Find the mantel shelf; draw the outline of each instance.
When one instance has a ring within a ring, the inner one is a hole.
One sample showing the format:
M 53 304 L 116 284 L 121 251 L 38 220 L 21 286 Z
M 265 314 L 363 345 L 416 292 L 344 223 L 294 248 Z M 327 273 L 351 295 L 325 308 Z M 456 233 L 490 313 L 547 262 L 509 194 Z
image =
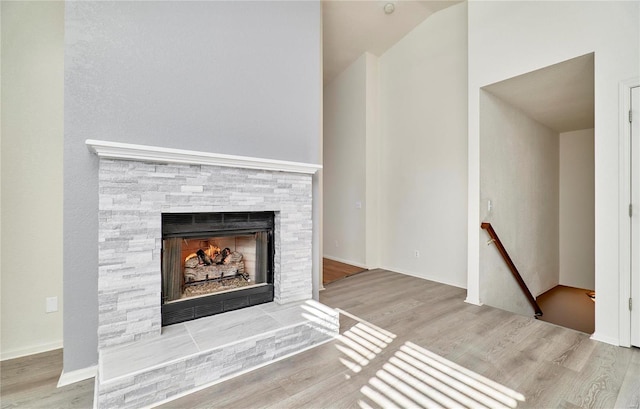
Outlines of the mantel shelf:
M 89 149 L 101 158 L 140 161 L 146 162 L 192 164 L 266 170 L 308 174 L 312 174 L 321 169 L 322 165 L 241 156 L 159 147 L 89 139 L 85 142 Z

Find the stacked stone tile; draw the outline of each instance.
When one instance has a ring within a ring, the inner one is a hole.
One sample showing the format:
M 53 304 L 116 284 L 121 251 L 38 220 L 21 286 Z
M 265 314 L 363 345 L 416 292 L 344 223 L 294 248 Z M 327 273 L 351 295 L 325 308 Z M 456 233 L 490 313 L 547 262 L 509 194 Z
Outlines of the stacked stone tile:
M 99 348 L 114 346 L 160 334 L 161 324 L 160 302 L 161 282 L 161 214 L 187 212 L 275 211 L 275 248 L 274 273 L 275 301 L 280 304 L 312 298 L 312 175 L 294 173 L 200 165 L 160 164 L 108 159 L 100 159 L 99 179 Z

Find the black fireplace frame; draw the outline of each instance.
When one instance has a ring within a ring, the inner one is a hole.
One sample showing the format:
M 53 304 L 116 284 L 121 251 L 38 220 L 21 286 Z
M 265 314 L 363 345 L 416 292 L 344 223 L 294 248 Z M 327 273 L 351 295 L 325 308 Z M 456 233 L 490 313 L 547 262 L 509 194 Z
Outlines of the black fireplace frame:
M 162 240 L 173 237 L 192 238 L 204 238 L 267 232 L 267 261 L 266 284 L 237 289 L 232 291 L 195 297 L 166 303 L 165 296 L 161 292 L 161 306 L 162 326 L 170 325 L 273 301 L 274 297 L 274 265 L 275 249 L 274 245 L 275 217 L 275 212 L 214 212 L 210 213 L 162 213 Z

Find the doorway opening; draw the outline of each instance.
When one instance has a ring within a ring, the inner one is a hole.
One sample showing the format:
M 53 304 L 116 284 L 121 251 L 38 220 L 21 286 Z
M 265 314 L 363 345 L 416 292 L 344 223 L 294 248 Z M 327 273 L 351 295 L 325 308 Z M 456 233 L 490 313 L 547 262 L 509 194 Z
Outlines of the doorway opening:
M 595 231 L 594 124 L 594 54 L 591 53 L 483 87 L 480 96 L 480 214 L 483 221 L 490 222 L 497 231 L 532 294 L 537 297 L 543 313 L 541 319 L 592 334 L 595 320 L 594 303 L 598 301 L 587 294 L 595 292 Z M 533 315 L 525 299 L 497 253 L 492 247 L 482 246 L 480 254 L 480 295 L 484 303 L 525 315 Z M 578 325 L 578 321 L 588 321 L 590 325 Z

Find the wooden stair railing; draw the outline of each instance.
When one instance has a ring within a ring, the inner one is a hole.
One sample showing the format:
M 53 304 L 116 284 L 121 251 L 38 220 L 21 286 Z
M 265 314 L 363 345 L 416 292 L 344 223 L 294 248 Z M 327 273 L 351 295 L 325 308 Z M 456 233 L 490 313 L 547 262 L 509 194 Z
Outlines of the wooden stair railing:
M 512 274 L 518 283 L 522 291 L 535 311 L 535 316 L 539 317 L 543 315 L 543 313 L 535 299 L 528 288 L 500 240 L 497 234 L 490 223 L 486 222 L 481 223 L 481 228 L 487 231 L 492 240 L 487 244 L 495 243 L 497 248 Z

